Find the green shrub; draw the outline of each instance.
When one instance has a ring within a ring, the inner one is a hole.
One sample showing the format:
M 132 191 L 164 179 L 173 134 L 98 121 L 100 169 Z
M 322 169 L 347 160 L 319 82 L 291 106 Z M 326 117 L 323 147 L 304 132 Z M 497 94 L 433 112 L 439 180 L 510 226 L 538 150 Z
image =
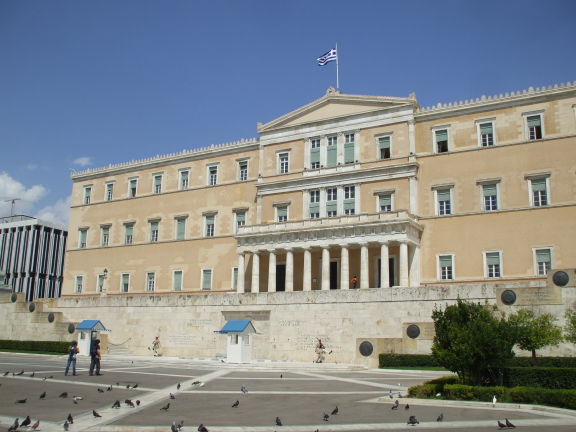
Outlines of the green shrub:
M 576 368 L 576 357 L 537 357 L 535 366 L 542 367 L 557 367 L 572 368 Z M 533 359 L 530 357 L 514 357 L 509 364 L 510 367 L 533 367 Z
M 485 387 L 464 385 L 460 384 L 446 384 L 444 387 L 444 393 L 446 398 L 450 399 L 463 400 L 492 401 L 493 396 L 496 395 L 497 399 L 504 402 L 507 398 L 507 389 L 501 386 Z
M 429 399 L 434 398 L 437 393 L 435 384 L 423 384 L 421 385 L 415 386 L 408 388 L 408 393 L 409 397 L 416 398 L 420 398 Z
M 524 386 L 527 387 L 540 387 L 554 389 L 572 389 L 576 388 L 576 368 L 563 368 L 541 367 L 513 367 L 505 369 L 504 380 L 504 384 L 508 387 Z
M 401 354 L 379 354 L 379 367 L 383 368 L 384 367 L 438 367 L 440 366 L 432 355 L 423 355 Z
M 0 349 L 16 350 L 25 351 L 37 351 L 61 353 L 67 353 L 70 342 L 44 341 L 31 341 L 9 340 L 0 340 Z
M 511 401 L 516 403 L 535 404 L 539 404 L 553 406 L 570 409 L 576 409 L 576 390 L 564 390 L 548 389 L 528 387 L 516 387 L 509 390 L 509 396 Z

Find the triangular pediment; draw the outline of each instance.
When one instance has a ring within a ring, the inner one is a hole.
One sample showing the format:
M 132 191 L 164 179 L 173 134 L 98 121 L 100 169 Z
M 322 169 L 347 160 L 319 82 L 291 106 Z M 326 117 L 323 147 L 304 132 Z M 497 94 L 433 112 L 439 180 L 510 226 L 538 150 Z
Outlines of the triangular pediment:
M 319 123 L 323 122 L 351 116 L 409 106 L 418 106 L 414 96 L 407 98 L 342 94 L 330 88 L 325 96 L 267 123 L 258 125 L 258 132 L 263 133 L 279 129 L 289 128 L 312 123 Z

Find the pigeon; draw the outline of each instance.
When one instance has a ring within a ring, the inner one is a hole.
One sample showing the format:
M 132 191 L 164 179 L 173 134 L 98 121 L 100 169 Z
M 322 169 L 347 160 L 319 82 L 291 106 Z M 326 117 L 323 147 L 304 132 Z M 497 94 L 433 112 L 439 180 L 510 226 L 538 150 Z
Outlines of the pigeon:
M 168 411 L 169 407 L 170 407 L 170 403 L 168 403 L 163 407 L 159 409 L 161 410 Z
M 35 375 L 35 372 L 32 372 L 30 376 L 32 379 Z
M 282 379 L 283 378 L 283 374 L 280 374 L 280 378 Z
M 7 376 L 9 373 L 9 371 L 6 371 L 3 375 L 3 376 Z
M 200 424 L 197 430 L 199 431 L 197 432 L 209 432 L 207 428 L 202 424 Z
M 31 424 L 31 421 L 30 416 L 26 416 L 26 417 L 22 422 L 20 425 L 20 427 L 26 427 Z
M 178 383 L 177 385 L 177 389 L 178 391 L 181 387 L 181 383 Z
M 139 384 L 136 384 L 132 386 L 132 389 L 134 389 L 138 388 Z
M 74 401 L 83 400 L 83 397 L 81 396 L 77 396 L 75 394 L 72 398 Z
M 389 398 L 392 399 L 393 399 L 393 394 L 391 390 L 389 392 Z
M 39 397 L 39 399 L 45 399 L 46 395 L 46 392 L 43 392 Z
M 438 422 L 442 422 L 444 418 L 444 417 L 443 413 L 442 413 L 437 417 L 436 421 Z
M 279 417 L 276 417 L 275 421 L 277 426 L 282 426 L 282 423 Z
M 74 422 L 73 417 L 71 413 L 70 412 L 67 418 L 67 422 L 70 424 L 73 424 Z
M 69 430 L 69 424 L 66 420 L 65 423 L 63 425 L 64 430 L 67 431 Z
M 405 406 L 405 410 L 409 410 L 410 407 L 409 404 L 406 404 Z
M 336 406 L 331 413 L 331 415 L 337 415 L 339 411 L 338 406 Z
M 59 398 L 66 398 L 68 397 L 68 393 L 66 392 L 62 392 L 59 396 Z
M 24 370 L 19 371 L 21 372 L 15 374 L 16 376 L 20 376 L 24 374 Z
M 178 427 L 177 429 L 176 423 L 174 420 L 171 426 L 171 432 L 178 432 Z
M 17 401 L 14 403 L 21 404 L 25 404 L 27 400 L 28 399 L 23 399 L 19 400 L 15 400 Z
M 75 399 L 73 399 L 73 402 L 76 406 L 78 403 L 79 402 Z
M 397 410 L 399 406 L 399 402 L 397 399 L 392 406 L 391 410 L 392 409 L 393 410 Z
M 111 385 L 105 390 L 108 391 L 112 391 L 112 386 Z
M 419 424 L 419 422 L 416 418 L 415 416 L 410 416 L 408 421 L 407 424 L 411 425 L 415 426 L 413 425 Z
M 29 427 L 33 430 L 37 430 L 40 424 L 40 420 L 37 420 L 37 421 Z
M 323 415 L 323 420 L 327 422 L 328 422 L 329 418 L 329 415 L 325 413 Z
M 19 418 L 16 418 L 13 424 L 9 427 L 8 432 L 13 432 L 17 430 L 19 426 Z
M 170 393 L 170 399 L 175 400 L 176 399 L 174 394 Z
M 129 399 L 127 399 L 123 402 L 127 405 L 131 407 L 135 407 L 135 405 L 133 401 Z
M 130 389 L 130 385 L 126 385 L 126 389 Z
M 239 406 L 239 400 L 238 400 L 234 402 L 232 406 L 234 408 Z
M 120 402 L 121 401 L 117 400 L 113 403 L 112 408 L 120 408 Z
M 104 390 L 100 388 L 98 388 L 97 391 L 101 393 L 104 393 Z
M 493 395 L 493 397 L 492 401 L 493 407 L 495 407 L 497 400 L 496 395 Z
M 245 394 L 248 393 L 248 389 L 244 386 L 241 386 L 241 392 Z
M 498 420 L 497 422 L 498 426 L 500 429 L 507 428 L 507 425 Z
M 515 425 L 513 424 L 506 418 L 505 421 L 506 426 L 510 428 L 515 428 Z
M 102 417 L 99 413 L 94 410 L 92 410 L 92 412 L 93 416 L 98 418 Z
M 140 400 L 136 400 L 136 405 L 139 406 L 140 406 L 141 402 Z
M 201 384 L 201 381 L 196 381 L 192 382 L 192 385 L 197 385 Z

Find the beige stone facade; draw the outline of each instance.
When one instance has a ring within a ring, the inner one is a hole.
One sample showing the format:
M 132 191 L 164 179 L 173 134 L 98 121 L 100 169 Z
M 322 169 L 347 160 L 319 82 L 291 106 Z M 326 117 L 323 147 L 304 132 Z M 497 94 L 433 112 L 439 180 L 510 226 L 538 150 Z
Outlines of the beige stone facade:
M 301 321 L 313 326 L 311 333 L 322 334 L 325 307 L 315 320 L 302 319 L 305 292 L 325 291 L 339 307 L 336 329 L 347 321 L 346 313 L 378 314 L 383 297 L 414 290 L 433 301 L 437 288 L 457 287 L 465 298 L 466 287 L 487 287 L 481 298 L 497 302 L 496 287 L 544 285 L 550 269 L 576 268 L 576 250 L 573 239 L 576 232 L 576 87 L 573 83 L 422 108 L 413 94 L 406 98 L 348 95 L 330 89 L 323 97 L 268 123 L 258 125 L 258 138 L 74 173 L 62 305 L 77 304 L 87 315 L 94 305 L 122 305 L 109 310 L 129 312 L 144 296 L 174 298 L 202 317 L 200 303 L 226 304 L 226 300 L 210 300 L 211 294 L 259 304 L 281 304 L 293 319 L 270 312 L 269 325 L 282 334 L 279 321 Z M 403 303 L 402 313 L 415 314 L 414 319 L 397 317 L 388 324 L 399 339 L 407 322 L 430 323 L 430 308 L 416 301 L 411 307 Z M 348 330 L 346 359 L 353 361 L 357 337 L 377 337 L 383 326 L 377 325 L 375 332 Z M 207 337 L 220 320 L 211 316 L 202 332 Z M 187 309 L 179 307 L 168 315 L 188 320 Z M 263 357 L 274 357 L 276 352 L 256 351 Z M 354 307 L 346 306 L 342 298 L 353 298 Z M 426 342 L 413 349 L 426 352 Z M 215 309 L 221 318 L 226 308 Z M 146 319 L 162 319 L 145 313 Z M 269 293 L 259 301 L 256 294 Z

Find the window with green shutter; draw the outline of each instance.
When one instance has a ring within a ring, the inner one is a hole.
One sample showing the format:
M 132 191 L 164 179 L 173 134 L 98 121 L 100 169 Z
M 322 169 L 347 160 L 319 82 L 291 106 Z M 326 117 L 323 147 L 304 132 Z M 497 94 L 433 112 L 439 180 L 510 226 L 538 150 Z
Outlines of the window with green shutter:
M 185 238 L 186 222 L 186 218 L 179 218 L 177 219 L 176 220 L 176 240 L 184 240 Z
M 381 194 L 383 195 L 379 195 L 379 211 L 383 211 L 387 212 L 392 211 L 392 195 L 390 194 Z
M 528 130 L 528 138 L 531 140 L 542 139 L 542 119 L 540 115 L 533 115 L 526 118 Z
M 382 159 L 387 159 L 391 158 L 391 147 L 390 149 L 391 137 L 389 136 L 384 136 L 386 137 L 381 137 L 378 139 L 379 147 L 379 158 Z
M 202 290 L 211 290 L 212 284 L 212 270 L 210 269 L 203 269 L 202 274 Z
M 436 153 L 441 153 L 448 152 L 448 130 L 446 129 L 442 129 L 440 130 L 436 130 L 435 133 Z
M 488 123 L 483 123 L 479 125 L 480 129 L 481 144 L 483 148 L 484 147 L 493 146 L 494 142 L 493 137 L 494 136 L 493 131 L 493 123 L 491 122 L 486 122 Z
M 532 197 L 533 205 L 537 207 L 544 206 L 548 204 L 547 190 L 547 185 L 546 178 L 542 178 L 538 179 L 531 179 Z
M 316 202 L 311 202 L 309 205 L 309 210 L 310 218 L 319 218 L 320 212 L 320 204 Z
M 181 291 L 182 289 L 182 284 L 183 272 L 179 270 L 173 272 L 173 290 L 176 291 Z
M 453 280 L 453 272 L 452 255 L 443 255 L 439 256 L 440 278 L 442 280 Z
M 288 207 L 286 206 L 278 206 L 277 209 L 277 221 L 279 222 L 283 222 L 287 221 L 288 215 Z
M 486 253 L 486 257 L 487 275 L 489 278 L 500 277 L 500 252 L 490 252 Z
M 161 175 L 158 175 L 154 176 L 154 193 L 157 194 L 161 193 L 162 181 L 162 177 Z
M 331 136 L 333 137 L 328 137 L 327 156 L 327 166 L 330 167 L 335 166 L 337 163 L 337 137 L 335 136 Z
M 206 215 L 205 218 L 205 236 L 208 237 L 213 237 L 215 234 L 215 216 L 213 215 Z
M 320 140 L 318 139 L 312 139 L 311 141 L 310 156 L 310 160 L 311 168 L 314 169 L 320 168 Z
M 126 293 L 129 291 L 129 287 L 130 275 L 126 273 L 123 273 L 121 277 L 121 292 Z
M 536 252 L 537 274 L 541 276 L 545 276 L 551 268 L 551 249 L 537 249 Z
M 493 211 L 498 209 L 497 198 L 497 184 L 484 184 L 482 188 L 484 207 L 484 211 Z
M 355 160 L 355 134 L 346 134 L 345 136 L 344 151 L 344 162 L 347 163 L 353 163 Z
M 451 193 L 450 189 L 441 189 L 436 191 L 437 196 L 438 210 L 438 215 L 447 215 L 451 214 Z

